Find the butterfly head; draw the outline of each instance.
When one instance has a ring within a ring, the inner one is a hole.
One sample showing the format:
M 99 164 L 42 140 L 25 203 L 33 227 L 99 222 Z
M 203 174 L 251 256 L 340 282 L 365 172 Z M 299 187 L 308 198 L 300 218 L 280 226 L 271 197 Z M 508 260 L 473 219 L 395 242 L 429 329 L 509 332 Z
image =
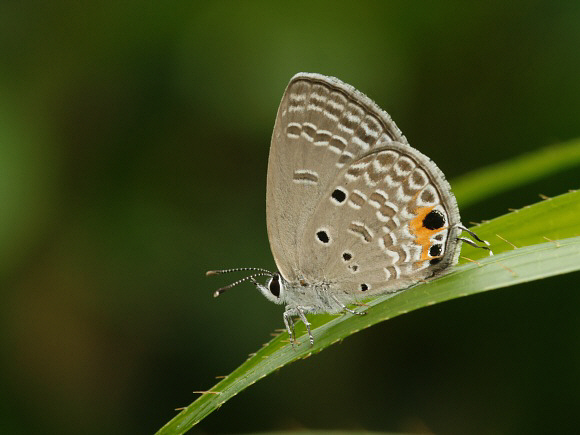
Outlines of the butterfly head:
M 256 283 L 257 287 L 266 298 L 272 302 L 279 304 L 283 303 L 285 300 L 285 286 L 283 278 L 277 273 L 273 273 L 267 281 L 265 286 Z

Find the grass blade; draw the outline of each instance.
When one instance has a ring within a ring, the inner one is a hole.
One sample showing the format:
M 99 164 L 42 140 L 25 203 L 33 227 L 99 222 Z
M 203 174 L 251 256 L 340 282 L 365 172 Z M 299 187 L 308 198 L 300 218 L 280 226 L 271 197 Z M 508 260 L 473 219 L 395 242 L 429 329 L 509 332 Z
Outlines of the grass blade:
M 453 191 L 461 208 L 468 206 L 507 190 L 530 183 L 554 173 L 576 166 L 580 165 L 580 138 L 571 141 L 543 148 L 507 161 L 471 172 L 452 181 Z
M 498 255 L 489 258 L 483 251 L 465 245 L 461 253 L 477 260 L 457 266 L 452 273 L 394 296 L 382 296 L 371 301 L 366 316 L 358 316 L 347 314 L 336 317 L 323 315 L 311 316 L 315 344 L 311 347 L 305 339 L 293 349 L 287 342 L 287 334 L 283 333 L 269 342 L 229 375 L 176 416 L 160 430 L 158 434 L 180 434 L 188 430 L 228 400 L 261 378 L 295 360 L 308 357 L 362 329 L 404 313 L 450 299 L 580 270 L 580 192 L 571 192 L 530 206 L 478 226 L 477 231 L 479 235 L 497 241 L 491 244 Z M 305 332 L 300 323 L 296 330 L 298 337 Z M 516 250 L 510 243 L 517 245 Z

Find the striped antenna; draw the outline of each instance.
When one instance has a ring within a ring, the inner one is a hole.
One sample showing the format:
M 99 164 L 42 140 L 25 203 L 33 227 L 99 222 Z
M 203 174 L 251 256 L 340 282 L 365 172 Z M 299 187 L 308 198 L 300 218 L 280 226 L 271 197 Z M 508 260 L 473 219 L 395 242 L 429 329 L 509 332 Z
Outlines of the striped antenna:
M 254 271 L 268 273 L 266 274 L 272 275 L 272 272 L 269 271 L 265 269 L 253 267 L 240 267 L 242 268 L 237 268 L 218 270 L 211 270 L 206 272 L 206 276 L 210 276 L 228 273 L 242 271 Z
M 217 289 L 213 294 L 214 297 L 217 297 L 227 290 L 239 284 L 249 280 L 253 280 L 259 276 L 273 276 L 273 273 L 265 269 L 260 268 L 246 267 L 242 267 L 244 268 L 239 268 L 219 270 L 211 270 L 206 272 L 206 276 L 210 276 L 228 273 L 242 271 L 253 271 L 257 273 L 251 275 L 243 278 L 232 283 L 224 287 Z

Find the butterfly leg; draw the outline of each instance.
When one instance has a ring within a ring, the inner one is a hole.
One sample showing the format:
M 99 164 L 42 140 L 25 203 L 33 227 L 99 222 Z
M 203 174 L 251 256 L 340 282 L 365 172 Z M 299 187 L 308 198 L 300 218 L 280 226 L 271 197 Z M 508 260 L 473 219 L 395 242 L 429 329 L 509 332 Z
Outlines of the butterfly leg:
M 304 324 L 307 330 L 311 347 L 314 343 L 313 335 L 312 335 L 310 327 L 310 323 L 307 319 L 305 314 L 302 308 L 301 307 L 297 307 L 296 309 L 300 318 Z
M 292 318 L 293 315 L 295 315 L 293 310 L 288 310 L 283 313 L 283 318 L 289 337 L 290 343 L 294 346 L 295 339 L 294 338 L 295 334 L 294 327 L 294 322 Z
M 473 241 L 463 237 L 458 237 L 458 240 L 460 240 L 476 248 L 484 249 L 488 251 L 490 256 L 493 256 L 493 253 L 489 246 L 490 246 L 489 242 L 479 238 L 475 233 L 464 226 L 459 224 L 458 228 L 462 231 L 466 232 L 476 240 L 485 244 L 485 246 L 482 246 L 478 245 L 474 242 Z
M 289 308 L 285 311 L 283 316 L 292 344 L 294 344 L 294 322 L 291 318 L 296 316 L 299 317 L 306 327 L 309 338 L 310 344 L 313 345 L 314 341 L 313 336 L 311 332 L 310 323 L 306 317 L 304 310 L 304 307 L 292 307 L 294 308 Z
M 336 296 L 332 295 L 333 300 L 339 305 L 342 309 L 343 310 L 352 314 L 359 315 L 365 315 L 366 313 L 366 311 L 355 311 L 349 308 L 341 302 L 340 302 Z

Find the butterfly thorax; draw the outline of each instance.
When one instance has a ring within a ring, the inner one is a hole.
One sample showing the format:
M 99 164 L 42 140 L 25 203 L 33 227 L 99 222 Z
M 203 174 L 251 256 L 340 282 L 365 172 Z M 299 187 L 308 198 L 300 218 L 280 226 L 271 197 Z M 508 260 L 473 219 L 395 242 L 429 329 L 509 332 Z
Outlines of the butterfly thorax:
M 344 306 L 357 301 L 353 295 L 338 290 L 337 284 L 324 280 L 314 281 L 310 281 L 302 279 L 297 281 L 285 281 L 282 277 L 282 284 L 284 289 L 283 296 L 287 308 L 300 307 L 304 312 L 315 313 L 338 313 L 344 310 Z

